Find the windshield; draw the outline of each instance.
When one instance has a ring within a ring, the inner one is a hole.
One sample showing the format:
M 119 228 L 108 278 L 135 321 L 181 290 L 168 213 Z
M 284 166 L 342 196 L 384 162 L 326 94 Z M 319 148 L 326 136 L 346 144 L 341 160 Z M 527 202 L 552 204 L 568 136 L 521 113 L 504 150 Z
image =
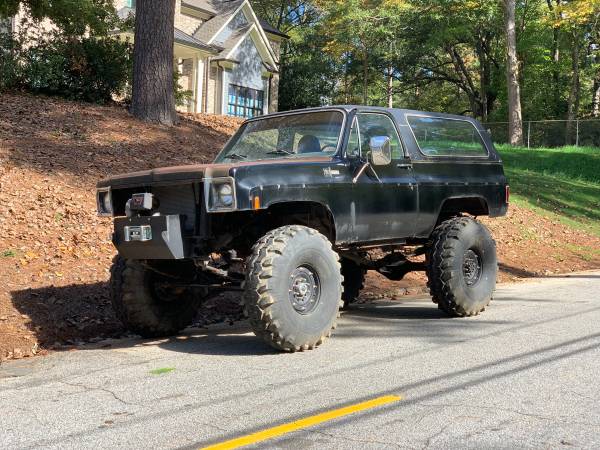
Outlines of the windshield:
M 336 153 L 342 130 L 344 119 L 343 113 L 339 111 L 319 111 L 286 115 L 261 119 L 246 123 L 215 160 L 217 163 L 226 162 L 253 161 L 288 158 L 300 158 L 320 156 L 331 156 Z

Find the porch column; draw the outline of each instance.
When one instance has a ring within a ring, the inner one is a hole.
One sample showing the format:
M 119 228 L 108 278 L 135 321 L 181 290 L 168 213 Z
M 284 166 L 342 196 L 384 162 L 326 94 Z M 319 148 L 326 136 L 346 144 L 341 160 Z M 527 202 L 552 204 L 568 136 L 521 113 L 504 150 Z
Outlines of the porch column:
M 269 94 L 268 113 L 278 112 L 279 90 L 279 86 L 280 76 L 278 71 L 271 76 L 269 83 Z
M 174 68 L 178 75 L 179 75 L 179 79 L 177 83 L 178 87 L 181 89 L 185 89 L 185 85 L 184 87 L 182 83 L 183 67 L 183 59 L 182 59 L 178 57 L 174 57 Z M 175 109 L 179 112 L 187 112 L 187 107 L 185 110 L 180 106 L 176 105 Z
M 202 108 L 203 102 L 203 94 L 204 78 L 205 64 L 203 58 L 196 58 L 195 67 L 196 76 L 195 83 L 195 112 L 199 113 L 203 112 Z

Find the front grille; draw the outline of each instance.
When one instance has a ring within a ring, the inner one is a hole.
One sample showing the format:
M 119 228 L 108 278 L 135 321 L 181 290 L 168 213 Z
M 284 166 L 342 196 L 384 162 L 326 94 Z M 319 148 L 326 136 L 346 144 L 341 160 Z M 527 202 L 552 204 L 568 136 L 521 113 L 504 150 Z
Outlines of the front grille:
M 183 222 L 183 226 L 186 231 L 193 231 L 195 222 L 196 212 L 196 204 L 193 185 L 188 185 L 164 186 L 153 187 L 152 192 L 159 202 L 159 206 L 158 211 L 163 215 L 181 215 L 187 217 Z

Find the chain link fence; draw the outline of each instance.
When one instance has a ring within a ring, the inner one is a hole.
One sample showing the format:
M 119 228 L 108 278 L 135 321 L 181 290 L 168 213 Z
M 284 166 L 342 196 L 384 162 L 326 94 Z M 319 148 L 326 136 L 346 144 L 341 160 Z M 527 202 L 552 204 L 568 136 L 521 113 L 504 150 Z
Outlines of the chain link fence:
M 528 121 L 523 121 L 523 142 L 528 148 L 537 147 L 560 147 L 568 145 L 591 147 L 600 147 L 600 119 L 579 119 L 574 121 L 558 120 L 550 120 Z M 509 122 L 490 122 L 483 125 L 490 133 L 494 142 L 502 144 L 509 142 L 508 136 Z

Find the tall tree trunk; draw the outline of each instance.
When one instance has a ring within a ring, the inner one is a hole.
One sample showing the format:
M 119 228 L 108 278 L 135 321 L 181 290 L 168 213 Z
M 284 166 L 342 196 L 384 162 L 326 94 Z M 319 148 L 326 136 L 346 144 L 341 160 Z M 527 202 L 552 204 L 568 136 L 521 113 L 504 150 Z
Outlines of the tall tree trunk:
M 389 65 L 391 66 L 388 66 L 387 77 L 387 87 L 386 91 L 387 103 L 388 108 L 393 108 L 393 66 Z
M 366 47 L 364 48 L 363 57 L 363 105 L 368 105 L 368 51 Z
M 175 0 L 163 0 L 159 1 L 145 0 L 138 0 L 136 4 L 135 25 L 134 56 L 133 85 L 131 112 L 136 118 L 146 121 L 170 125 L 176 122 L 173 73 L 174 69 L 174 26 Z
M 509 121 L 509 141 L 511 145 L 522 145 L 523 141 L 523 129 L 519 77 L 519 65 L 517 56 L 516 41 L 515 18 L 515 0 L 504 0 L 505 8 L 505 22 L 507 46 L 507 81 L 508 99 Z
M 553 33 L 553 40 L 552 55 L 553 67 L 552 71 L 553 75 L 553 87 L 554 107 L 556 112 L 559 113 L 560 95 L 560 59 L 559 36 L 560 31 L 558 28 L 554 28 Z
M 470 110 L 475 117 L 480 117 L 481 105 L 481 99 L 474 82 L 461 55 L 454 45 L 447 45 L 446 50 L 450 57 L 457 75 L 462 82 L 460 88 L 467 94 L 470 105 Z
M 348 60 L 347 55 L 344 64 L 344 74 L 343 78 L 344 92 L 344 100 L 345 104 L 349 104 L 350 103 L 349 86 L 349 77 Z
M 580 72 L 579 67 L 580 45 L 578 33 L 575 31 L 572 36 L 572 46 L 571 50 L 572 62 L 572 79 L 571 88 L 568 100 L 568 112 L 567 117 L 566 142 L 567 145 L 571 145 L 576 142 L 573 137 L 574 133 L 574 123 L 578 116 L 580 101 Z
M 479 92 L 481 108 L 480 116 L 483 123 L 487 122 L 489 109 L 488 100 L 488 94 L 490 82 L 490 66 L 485 49 L 485 42 L 483 37 L 480 37 L 477 44 L 476 48 L 479 61 L 480 71 L 480 85 Z
M 593 88 L 592 112 L 592 116 L 596 118 L 600 117 L 600 73 L 598 73 L 594 79 Z
M 560 30 L 557 26 L 553 28 L 552 51 L 552 59 L 553 97 L 555 112 L 559 114 L 560 94 Z M 555 8 L 554 1 L 556 1 L 556 7 L 561 7 L 561 0 L 547 0 L 548 7 L 551 12 L 554 12 Z

